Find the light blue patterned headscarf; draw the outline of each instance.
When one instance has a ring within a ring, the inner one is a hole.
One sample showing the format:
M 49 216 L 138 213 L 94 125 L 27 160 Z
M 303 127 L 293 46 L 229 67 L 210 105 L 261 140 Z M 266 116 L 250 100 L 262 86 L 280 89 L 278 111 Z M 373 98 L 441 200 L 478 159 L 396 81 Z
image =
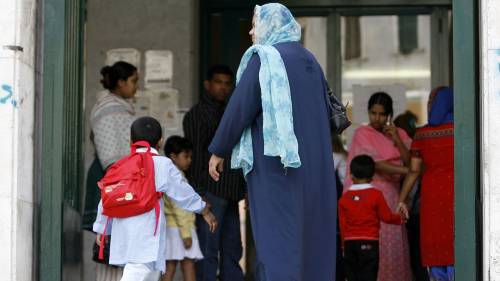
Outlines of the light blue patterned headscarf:
M 300 167 L 301 163 L 298 151 L 298 142 L 294 132 L 291 95 L 289 83 L 284 63 L 279 52 L 273 45 L 277 43 L 299 41 L 301 37 L 301 28 L 287 8 L 279 3 L 272 3 L 261 6 L 256 6 L 254 11 L 255 23 L 255 44 L 247 50 L 244 54 L 237 72 L 237 84 L 245 70 L 250 59 L 254 53 L 258 53 L 261 63 L 259 72 L 263 117 L 264 156 L 279 156 L 285 168 L 289 167 L 296 168 Z M 253 169 L 253 153 L 251 128 L 247 128 L 243 133 L 239 143 L 234 148 L 232 153 L 231 168 L 242 168 L 245 176 Z

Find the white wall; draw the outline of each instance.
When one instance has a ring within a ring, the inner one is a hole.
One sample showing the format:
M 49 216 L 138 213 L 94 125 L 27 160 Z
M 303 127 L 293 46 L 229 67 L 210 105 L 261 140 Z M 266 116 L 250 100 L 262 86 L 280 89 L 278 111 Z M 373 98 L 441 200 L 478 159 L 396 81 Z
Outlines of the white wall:
M 482 168 L 481 166 L 483 195 L 483 266 L 484 280 L 500 280 L 500 176 L 500 135 L 500 120 L 499 116 L 500 108 L 500 20 L 500 2 L 496 0 L 481 0 L 480 18 L 481 54 L 480 60 L 482 121 L 481 119 L 482 131 Z
M 34 205 L 33 190 L 33 151 L 34 95 L 34 82 L 35 0 L 1 0 L 0 5 L 0 150 L 0 248 L 0 263 L 1 267 L 0 280 L 32 280 L 33 235 L 33 209 Z M 15 45 L 23 47 L 23 51 L 16 51 L 4 48 L 7 45 Z

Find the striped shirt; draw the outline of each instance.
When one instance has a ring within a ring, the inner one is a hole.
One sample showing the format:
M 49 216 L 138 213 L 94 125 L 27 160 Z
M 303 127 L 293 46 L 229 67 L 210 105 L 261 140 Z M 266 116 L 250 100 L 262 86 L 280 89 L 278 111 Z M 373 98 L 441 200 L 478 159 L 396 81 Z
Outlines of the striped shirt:
M 191 166 L 186 175 L 190 183 L 195 189 L 202 196 L 207 192 L 222 198 L 237 201 L 241 200 L 245 194 L 245 181 L 241 169 L 235 170 L 230 169 L 230 158 L 224 160 L 224 172 L 222 172 L 219 182 L 215 182 L 210 176 L 208 172 L 208 163 L 211 155 L 208 150 L 209 145 L 216 132 L 218 126 L 224 112 L 225 105 L 214 100 L 205 93 L 200 100 L 185 116 L 183 122 L 184 135 L 193 143 L 193 157 Z

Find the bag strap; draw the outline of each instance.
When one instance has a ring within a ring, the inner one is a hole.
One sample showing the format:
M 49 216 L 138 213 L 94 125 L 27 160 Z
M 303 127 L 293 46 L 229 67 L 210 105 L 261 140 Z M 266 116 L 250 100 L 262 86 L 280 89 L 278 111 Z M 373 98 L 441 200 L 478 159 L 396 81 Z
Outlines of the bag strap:
M 333 95 L 335 95 L 333 91 L 330 87 L 328 83 L 329 82 L 325 80 L 326 88 L 325 102 L 327 109 L 328 115 L 329 117 L 332 113 L 331 98 L 329 98 Z
M 151 152 L 151 148 L 149 143 L 146 141 L 139 141 L 132 144 L 131 145 L 131 154 L 135 154 L 138 147 L 146 147 L 147 149 L 146 153 L 150 153 Z
M 98 259 L 99 258 L 100 260 L 104 260 L 104 248 L 105 238 L 107 231 L 108 226 L 110 219 L 110 217 L 108 217 L 106 221 L 106 224 L 104 230 L 104 234 L 101 234 L 99 253 Z
M 160 212 L 161 208 L 159 201 L 158 199 L 158 203 L 155 206 L 155 225 L 154 236 L 156 236 L 157 231 L 159 223 Z

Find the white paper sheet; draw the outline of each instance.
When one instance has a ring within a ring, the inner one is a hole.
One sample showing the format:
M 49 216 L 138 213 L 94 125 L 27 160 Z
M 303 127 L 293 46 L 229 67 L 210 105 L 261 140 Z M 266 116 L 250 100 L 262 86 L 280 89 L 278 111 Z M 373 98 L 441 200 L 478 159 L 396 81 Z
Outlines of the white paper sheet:
M 150 89 L 160 89 L 171 88 L 173 84 L 173 55 L 172 51 L 168 50 L 150 50 L 145 52 L 145 88 Z
M 131 48 L 120 48 L 118 49 L 111 49 L 106 52 L 106 60 L 105 64 L 110 66 L 119 61 L 124 61 L 129 63 L 133 65 L 139 69 L 140 68 L 141 54 L 138 50 Z
M 155 117 L 151 115 L 152 94 L 148 91 L 138 91 L 132 100 L 136 114 L 137 117 L 150 116 Z
M 167 89 L 147 90 L 139 91 L 132 100 L 136 112 L 136 116 L 140 117 L 145 116 L 150 116 L 158 120 L 161 124 L 164 130 L 176 130 L 180 127 L 180 123 L 178 99 L 178 92 L 176 89 L 168 88 Z

